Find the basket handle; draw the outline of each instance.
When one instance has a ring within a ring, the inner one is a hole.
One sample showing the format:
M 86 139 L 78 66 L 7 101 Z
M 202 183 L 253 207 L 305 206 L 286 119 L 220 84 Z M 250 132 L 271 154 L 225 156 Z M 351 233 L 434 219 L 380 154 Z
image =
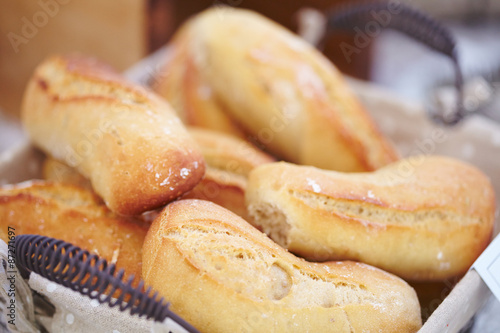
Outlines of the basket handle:
M 422 43 L 431 49 L 448 57 L 452 62 L 455 75 L 455 80 L 454 84 L 457 92 L 457 103 L 455 111 L 450 114 L 433 114 L 431 115 L 434 120 L 445 125 L 454 125 L 461 121 L 466 115 L 463 105 L 463 77 L 458 58 L 458 53 L 454 36 L 448 29 L 439 22 L 422 12 L 402 4 L 398 3 L 383 1 L 370 2 L 366 2 L 342 4 L 330 11 L 327 15 L 327 33 L 331 33 L 337 30 L 351 30 L 358 26 L 366 26 L 371 22 L 376 22 L 383 28 L 396 30 Z M 388 20 L 382 24 L 376 21 L 376 16 L 381 11 L 385 11 L 386 14 L 390 15 Z
M 140 281 L 137 287 L 132 287 L 133 275 L 126 279 L 124 277 L 125 273 L 123 269 L 117 271 L 115 264 L 110 264 L 104 259 L 100 258 L 96 255 L 64 241 L 40 235 L 20 235 L 15 238 L 16 254 L 16 264 L 24 278 L 32 271 L 49 280 L 69 288 L 101 303 L 106 303 L 111 307 L 118 306 L 121 311 L 129 310 L 131 315 L 145 316 L 159 322 L 163 322 L 166 318 L 170 318 L 178 324 L 187 332 L 198 333 L 196 329 L 169 309 L 169 304 L 156 293 L 152 294 L 150 286 L 143 292 L 144 282 Z

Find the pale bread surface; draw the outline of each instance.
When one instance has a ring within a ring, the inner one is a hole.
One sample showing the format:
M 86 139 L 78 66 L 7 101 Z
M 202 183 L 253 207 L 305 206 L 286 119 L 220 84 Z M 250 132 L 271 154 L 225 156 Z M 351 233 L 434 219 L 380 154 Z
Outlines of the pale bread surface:
M 440 280 L 464 274 L 490 241 L 493 229 L 495 209 L 495 195 L 489 179 L 477 168 L 455 159 L 435 156 L 417 156 L 392 164 L 373 173 L 348 174 L 281 162 L 264 165 L 253 170 L 250 175 L 246 195 L 247 206 L 253 222 L 280 244 L 291 251 L 311 260 L 355 260 L 370 264 L 410 280 Z
M 146 237 L 143 249 L 143 276 L 146 282 L 172 303 L 173 310 L 191 323 L 202 332 L 350 332 L 367 331 L 398 332 L 416 332 L 421 324 L 419 304 L 413 289 L 399 278 L 367 265 L 351 262 L 309 263 L 290 254 L 235 214 L 210 202 L 198 200 L 181 200 L 168 205 L 153 223 Z

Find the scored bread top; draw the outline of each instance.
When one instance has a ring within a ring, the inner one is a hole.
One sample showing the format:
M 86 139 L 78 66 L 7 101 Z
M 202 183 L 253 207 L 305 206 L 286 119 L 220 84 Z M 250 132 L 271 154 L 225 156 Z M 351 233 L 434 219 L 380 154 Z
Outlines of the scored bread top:
M 204 174 L 204 161 L 196 145 L 168 104 L 156 95 L 141 87 L 128 82 L 97 60 L 77 55 L 51 57 L 39 65 L 29 83 L 25 93 L 22 111 L 23 124 L 34 143 L 50 155 L 77 169 L 84 176 L 89 179 L 94 189 L 105 201 L 112 211 L 125 215 L 135 215 L 162 206 L 194 187 Z
M 350 259 L 369 263 L 408 279 L 423 280 L 441 280 L 464 273 L 488 244 L 493 230 L 495 206 L 495 195 L 489 179 L 475 167 L 454 159 L 435 156 L 417 156 L 400 161 L 371 173 L 356 173 L 348 174 L 289 164 L 284 162 L 264 165 L 253 170 L 249 177 L 246 195 L 247 206 L 253 221 L 281 245 L 293 252 L 312 260 Z
M 118 216 L 110 211 L 104 204 L 101 199 L 92 192 L 77 186 L 43 181 L 33 181 L 12 185 L 0 186 L 0 238 L 7 243 L 7 226 L 14 228 L 16 235 L 27 234 L 36 234 L 56 238 L 73 244 L 98 255 L 111 263 L 115 263 L 119 269 L 124 268 L 127 275 L 134 274 L 137 282 L 141 279 L 142 244 L 147 231 L 147 226 L 138 220 Z
M 148 231 L 143 250 L 143 275 L 146 282 L 158 291 L 172 303 L 172 308 L 202 331 L 211 332 L 232 332 L 241 331 L 242 325 L 250 324 L 248 315 L 258 309 L 262 311 L 262 321 L 252 329 L 280 332 L 327 331 L 336 332 L 349 327 L 353 331 L 373 329 L 388 332 L 414 332 L 420 327 L 420 311 L 415 292 L 402 280 L 392 275 L 361 263 L 347 262 L 309 263 L 290 254 L 256 229 L 234 214 L 212 203 L 198 200 L 181 200 L 167 206 Z M 182 294 L 176 291 L 182 284 L 193 291 L 183 290 Z M 201 304 L 209 307 L 210 311 L 199 311 Z
M 348 174 L 281 162 L 261 166 L 251 177 L 252 186 L 261 189 L 268 188 L 299 199 L 316 208 L 330 209 L 349 216 L 362 218 L 366 216 L 371 222 L 382 225 L 397 224 L 410 224 L 424 221 L 428 217 L 432 219 L 441 212 L 443 223 L 447 222 L 446 216 L 455 224 L 465 225 L 470 224 L 492 224 L 495 202 L 495 193 L 487 176 L 473 166 L 451 158 L 436 156 L 419 156 L 400 161 L 371 173 Z M 437 230 L 445 225 L 434 224 L 426 226 Z

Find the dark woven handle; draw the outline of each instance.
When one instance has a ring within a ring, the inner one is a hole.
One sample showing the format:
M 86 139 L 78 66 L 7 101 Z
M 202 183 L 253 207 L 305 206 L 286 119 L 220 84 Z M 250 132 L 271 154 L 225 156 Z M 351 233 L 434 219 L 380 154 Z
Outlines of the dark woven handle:
M 347 30 L 351 30 L 360 26 L 366 26 L 371 22 L 378 22 L 378 27 L 396 30 L 426 45 L 433 50 L 445 55 L 449 57 L 452 61 L 455 73 L 455 85 L 458 96 L 456 109 L 454 113 L 450 115 L 433 115 L 437 121 L 449 125 L 453 125 L 459 122 L 465 115 L 463 104 L 463 77 L 459 64 L 455 39 L 449 30 L 440 23 L 435 20 L 424 13 L 399 3 L 382 1 L 373 2 L 351 3 L 339 6 L 328 14 L 328 31 L 331 32 L 338 29 Z M 385 15 L 389 15 L 386 21 L 381 24 L 379 23 L 382 10 Z
M 146 316 L 162 323 L 168 316 L 189 332 L 199 332 L 169 309 L 169 304 L 165 302 L 163 298 L 159 298 L 157 293 L 152 294 L 150 286 L 143 293 L 144 282 L 140 281 L 137 287 L 132 287 L 133 275 L 125 281 L 123 268 L 117 272 L 115 264 L 108 264 L 106 260 L 61 240 L 37 235 L 20 235 L 15 238 L 16 252 L 16 264 L 22 273 L 34 272 L 50 280 L 112 307 L 119 306 L 120 311 L 129 310 L 131 315 Z

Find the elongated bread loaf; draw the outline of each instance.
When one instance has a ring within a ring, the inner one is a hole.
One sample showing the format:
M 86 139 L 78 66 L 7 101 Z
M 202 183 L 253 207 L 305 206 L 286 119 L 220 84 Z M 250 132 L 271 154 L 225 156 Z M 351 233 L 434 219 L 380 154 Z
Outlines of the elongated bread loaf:
M 200 181 L 204 173 L 204 163 L 195 143 L 189 136 L 181 122 L 165 101 L 145 89 L 127 82 L 108 67 L 91 58 L 73 55 L 64 57 L 56 56 L 48 59 L 37 68 L 26 89 L 22 110 L 22 121 L 33 142 L 50 155 L 74 167 L 91 182 L 93 188 L 105 201 L 112 211 L 125 215 L 135 215 L 161 206 L 190 190 Z
M 350 262 L 309 263 L 290 254 L 239 217 L 227 210 L 210 202 L 198 200 L 181 200 L 168 205 L 152 225 L 145 239 L 143 250 L 143 277 L 146 282 L 172 303 L 173 310 L 204 333 L 271 332 L 416 332 L 421 324 L 419 304 L 413 289 L 401 279 L 365 264 Z
M 192 127 L 187 130 L 199 146 L 207 165 L 205 176 L 202 180 L 193 190 L 186 194 L 183 198 L 198 199 L 211 201 L 228 209 L 247 220 L 249 219 L 247 212 L 245 201 L 245 193 L 248 175 L 252 169 L 262 164 L 274 162 L 275 159 L 259 150 L 254 146 L 239 138 L 220 132 Z
M 372 173 L 346 174 L 284 163 L 274 163 L 261 166 L 252 171 L 249 178 L 246 196 L 247 205 L 253 222 L 284 247 L 295 253 L 312 260 L 355 260 L 371 264 L 409 280 L 442 280 L 465 273 L 490 241 L 493 229 L 495 206 L 494 191 L 488 178 L 476 168 L 460 161 L 444 157 L 430 156 L 418 156 L 395 163 Z
M 219 132 L 192 127 L 188 129 L 190 135 L 197 143 L 206 163 L 206 172 L 204 178 L 182 198 L 201 199 L 211 201 L 228 209 L 245 219 L 249 218 L 246 207 L 244 194 L 248 175 L 253 168 L 263 164 L 275 161 L 272 157 L 262 152 L 244 140 Z M 43 162 L 43 173 L 44 179 L 91 188 L 89 182 L 75 169 L 48 156 Z
M 35 181 L 12 185 L 0 186 L 0 238 L 7 242 L 7 226 L 14 228 L 16 235 L 27 234 L 37 234 L 64 240 L 98 255 L 111 263 L 115 263 L 117 267 L 125 269 L 126 274 L 134 274 L 138 283 L 141 277 L 142 244 L 147 231 L 146 225 L 135 219 L 117 216 L 111 212 L 93 192 L 76 186 L 42 181 Z
M 251 11 L 238 9 L 225 10 L 215 8 L 203 12 L 186 23 L 175 40 L 173 47 L 173 59 L 159 76 L 156 90 L 174 102 L 188 124 L 233 132 L 231 128 L 216 128 L 206 119 L 215 115 L 227 115 L 223 123 L 232 122 L 274 154 L 287 161 L 341 171 L 371 171 L 397 160 L 397 154 L 389 142 L 383 137 L 344 81 L 340 72 L 318 51 L 301 39 L 277 24 Z M 183 75 L 178 72 L 184 68 Z

